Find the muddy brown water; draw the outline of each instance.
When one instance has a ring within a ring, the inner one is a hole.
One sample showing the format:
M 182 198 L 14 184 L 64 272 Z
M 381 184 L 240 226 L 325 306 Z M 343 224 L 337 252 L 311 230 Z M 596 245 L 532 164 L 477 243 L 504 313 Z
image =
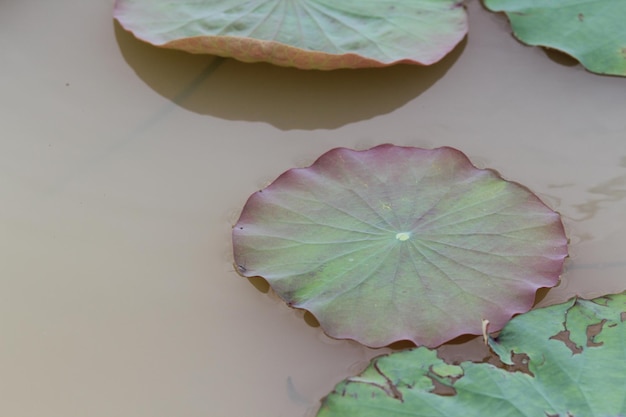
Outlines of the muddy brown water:
M 138 42 L 111 21 L 112 1 L 15 2 L 0 5 L 2 135 L 0 139 L 0 322 L 1 416 L 94 417 L 313 416 L 319 400 L 342 378 L 360 371 L 371 357 L 390 351 L 327 338 L 312 319 L 288 307 L 234 272 L 229 232 L 248 196 L 288 168 L 307 165 L 330 148 L 341 146 L 363 149 L 385 142 L 428 147 L 452 146 L 462 150 L 479 166 L 497 169 L 504 177 L 524 184 L 562 214 L 571 242 L 571 255 L 560 286 L 546 293 L 539 305 L 557 304 L 576 294 L 589 298 L 626 289 L 626 79 L 593 75 L 559 55 L 521 45 L 511 37 L 505 17 L 487 13 L 476 0 L 469 1 L 470 35 L 446 60 L 430 68 L 403 66 L 364 71 L 309 72 L 161 50 Z M 481 356 L 475 340 L 443 347 L 444 356 L 456 360 Z

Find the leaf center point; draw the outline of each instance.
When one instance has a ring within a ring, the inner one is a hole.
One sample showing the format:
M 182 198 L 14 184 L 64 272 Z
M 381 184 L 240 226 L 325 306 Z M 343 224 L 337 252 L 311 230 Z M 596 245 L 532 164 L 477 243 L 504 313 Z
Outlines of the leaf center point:
M 400 241 L 404 241 L 408 240 L 411 236 L 410 232 L 400 232 L 395 235 L 396 239 Z

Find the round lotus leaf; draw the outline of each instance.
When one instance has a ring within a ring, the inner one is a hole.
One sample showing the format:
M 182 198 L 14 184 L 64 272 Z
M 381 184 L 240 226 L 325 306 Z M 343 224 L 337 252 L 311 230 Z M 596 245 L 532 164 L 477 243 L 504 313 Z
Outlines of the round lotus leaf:
M 467 33 L 467 17 L 462 2 L 455 0 L 303 0 L 296 1 L 281 0 L 116 0 L 114 16 L 122 25 L 140 39 L 159 46 L 184 50 L 193 53 L 205 53 L 234 58 L 247 62 L 263 61 L 283 66 L 291 66 L 306 69 L 328 69 L 384 66 L 402 62 L 427 65 L 438 61 L 454 48 Z
M 514 34 L 524 44 L 542 46 L 557 49 L 579 60 L 583 66 L 595 73 L 626 76 L 626 2 L 621 0 L 595 0 L 591 1 L 567 0 L 540 1 L 536 0 L 484 0 L 485 7 L 495 12 L 505 12 L 512 26 Z
M 324 400 L 316 417 L 370 417 L 393 416 L 434 417 L 475 417 L 496 416 L 519 417 L 557 416 L 614 417 L 626 416 L 626 292 L 590 300 L 575 298 L 565 303 L 535 310 L 515 317 L 507 324 L 497 338 L 487 340 L 495 355 L 486 363 L 463 362 L 457 365 L 447 364 L 437 356 L 437 352 L 424 347 L 390 354 L 373 359 L 370 365 L 362 374 L 343 380 Z
M 326 153 L 308 168 L 292 169 L 284 173 L 270 185 L 249 198 L 233 231 L 234 259 L 242 276 L 264 276 L 276 293 L 292 307 L 309 310 L 330 337 L 354 339 L 368 346 L 379 347 L 401 340 L 409 340 L 419 345 L 435 346 L 463 334 L 482 334 L 482 319 L 490 320 L 493 329 L 499 329 L 514 315 L 531 309 L 537 288 L 554 286 L 558 281 L 567 252 L 567 241 L 560 217 L 523 186 L 504 180 L 493 170 L 475 168 L 462 152 L 448 147 L 428 149 L 383 145 L 364 151 L 337 148 Z

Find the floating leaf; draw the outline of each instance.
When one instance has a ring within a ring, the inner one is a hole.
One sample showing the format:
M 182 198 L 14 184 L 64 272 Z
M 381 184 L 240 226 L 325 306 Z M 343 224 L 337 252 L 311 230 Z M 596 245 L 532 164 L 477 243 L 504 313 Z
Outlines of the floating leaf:
M 132 31 L 138 38 L 156 45 L 196 53 L 206 53 L 235 58 L 247 62 L 264 61 L 283 66 L 292 66 L 305 69 L 328 69 L 384 66 L 402 62 L 428 65 L 440 60 L 458 44 L 467 32 L 467 17 L 460 0 L 301 0 L 297 1 L 277 0 L 208 0 L 200 1 L 178 0 L 116 0 L 114 16 L 126 29 Z
M 505 12 L 510 20 L 515 36 L 525 44 L 549 47 L 562 51 L 576 58 L 589 70 L 596 73 L 626 76 L 626 2 L 619 0 L 555 0 L 550 2 L 533 0 L 484 0 L 485 7 L 495 12 Z
M 505 365 L 499 367 L 486 363 L 463 362 L 457 365 L 446 364 L 435 352 L 424 347 L 374 358 L 369 366 L 361 375 L 343 380 L 322 402 L 317 417 L 367 417 L 396 416 L 433 417 L 479 417 L 492 416 L 525 417 L 555 416 L 614 417 L 626 416 L 626 292 L 590 300 L 575 298 L 565 303 L 532 311 L 514 318 L 504 328 L 497 339 L 490 339 L 489 344 Z
M 462 334 L 481 334 L 481 319 L 491 320 L 493 330 L 500 329 L 513 315 L 531 309 L 537 288 L 556 285 L 567 251 L 567 243 L 560 217 L 523 186 L 501 179 L 494 171 L 475 168 L 463 153 L 451 148 L 426 149 L 383 145 L 364 151 L 336 148 L 324 154 L 311 167 L 288 170 L 265 189 L 249 198 L 233 231 L 234 257 L 242 276 L 263 276 L 289 305 L 312 312 L 330 337 L 355 339 L 369 346 L 383 346 L 398 340 L 410 340 L 419 345 L 435 346 Z

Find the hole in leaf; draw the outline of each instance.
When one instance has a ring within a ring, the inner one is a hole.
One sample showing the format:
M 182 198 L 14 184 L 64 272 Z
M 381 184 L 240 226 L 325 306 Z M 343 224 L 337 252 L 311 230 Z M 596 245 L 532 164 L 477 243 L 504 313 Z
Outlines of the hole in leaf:
M 557 340 L 562 342 L 571 350 L 572 354 L 579 354 L 583 351 L 582 347 L 575 344 L 570 338 L 570 330 L 564 330 L 549 338 L 550 339 Z
M 586 330 L 587 338 L 587 347 L 596 347 L 601 346 L 605 343 L 601 342 L 596 342 L 594 339 L 602 330 L 603 327 L 606 322 L 606 318 L 599 323 L 593 324 L 588 326 Z
M 534 375 L 529 369 L 529 365 L 530 359 L 527 354 L 523 353 L 517 353 L 511 352 L 511 359 L 514 365 L 509 365 L 502 362 L 500 358 L 493 353 L 483 359 L 482 363 L 488 363 L 492 365 L 505 370 L 509 372 L 521 372 L 534 377 Z
M 457 391 L 453 386 L 444 384 L 432 375 L 427 375 L 432 382 L 434 388 L 431 392 L 438 395 L 443 396 L 453 396 L 457 395 Z
M 514 353 L 512 356 L 513 365 L 511 365 L 509 371 L 516 372 L 522 372 L 534 377 L 534 375 L 529 369 L 529 365 L 530 359 L 527 354 L 523 353 Z

